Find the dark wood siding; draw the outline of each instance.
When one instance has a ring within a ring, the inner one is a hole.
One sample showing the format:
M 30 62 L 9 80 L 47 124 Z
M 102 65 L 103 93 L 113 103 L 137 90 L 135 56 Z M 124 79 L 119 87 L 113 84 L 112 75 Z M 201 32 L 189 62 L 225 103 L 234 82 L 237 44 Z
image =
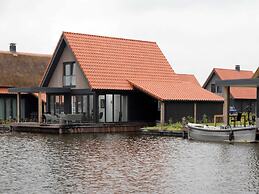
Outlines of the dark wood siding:
M 175 101 L 169 101 L 165 103 L 165 122 L 168 122 L 170 119 L 173 122 L 181 121 L 182 117 L 186 117 L 189 116 L 193 117 L 194 107 L 194 106 L 193 102 L 189 102 Z
M 214 116 L 215 115 L 219 115 L 223 114 L 223 102 L 197 102 L 196 108 L 197 114 L 197 122 L 202 121 L 204 113 L 207 117 L 209 122 L 213 122 Z
M 167 103 L 166 101 L 165 112 L 165 122 L 169 122 L 170 118 L 173 122 L 177 122 L 177 121 L 181 122 L 182 118 L 185 117 L 191 116 L 193 119 L 194 115 L 194 102 L 190 102 L 172 101 L 168 101 Z M 214 115 L 217 114 L 222 114 L 223 112 L 223 102 L 196 102 L 196 107 L 197 115 L 196 113 L 197 119 L 197 121 L 201 121 L 203 117 L 204 113 L 206 115 L 210 121 L 213 121 Z

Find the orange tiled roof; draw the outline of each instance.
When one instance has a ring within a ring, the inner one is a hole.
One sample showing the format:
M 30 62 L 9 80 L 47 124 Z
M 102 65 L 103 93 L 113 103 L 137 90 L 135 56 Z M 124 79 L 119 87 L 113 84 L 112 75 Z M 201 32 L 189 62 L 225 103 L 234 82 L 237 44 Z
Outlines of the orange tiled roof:
M 180 100 L 185 101 L 183 100 L 198 101 L 223 101 L 223 98 L 208 91 L 202 88 L 198 85 L 196 83 L 192 83 L 179 81 L 170 82 L 172 81 L 153 81 L 147 80 L 149 81 L 137 80 L 129 80 L 130 83 L 135 87 L 143 91 L 160 100 Z
M 254 99 L 258 98 L 256 96 L 256 88 L 240 87 L 231 87 L 230 90 L 230 92 L 233 98 L 238 99 Z
M 91 88 L 97 89 L 131 90 L 136 87 L 161 100 L 197 100 L 222 101 L 222 98 L 201 88 L 196 79 L 193 75 L 175 74 L 172 68 L 158 46 L 155 42 L 125 39 L 74 33 L 68 32 L 64 32 L 63 34 L 67 44 L 71 49 L 76 59 L 88 80 Z
M 65 39 L 66 39 L 76 58 L 89 81 L 92 88 L 95 89 L 115 89 L 128 90 L 133 88 L 127 81 L 127 79 L 153 79 L 162 80 L 171 79 L 174 73 L 174 72 L 167 60 L 155 42 L 142 41 L 118 38 L 72 33 L 64 32 Z
M 200 86 L 199 82 L 198 81 L 194 75 L 190 74 L 177 74 L 177 76 L 178 76 L 180 80 L 187 82 L 194 83 Z
M 236 79 L 247 79 L 252 78 L 253 74 L 253 72 L 252 71 L 242 70 L 238 71 L 233 69 L 228 69 L 214 68 L 215 73 L 219 76 L 221 80 Z
M 254 73 L 251 71 L 242 70 L 238 71 L 233 69 L 225 69 L 215 68 L 214 70 L 216 74 L 220 77 L 221 80 L 236 79 L 248 79 L 253 77 Z M 236 87 L 231 87 L 230 92 L 233 98 L 238 99 L 256 99 L 256 88 L 252 88 Z

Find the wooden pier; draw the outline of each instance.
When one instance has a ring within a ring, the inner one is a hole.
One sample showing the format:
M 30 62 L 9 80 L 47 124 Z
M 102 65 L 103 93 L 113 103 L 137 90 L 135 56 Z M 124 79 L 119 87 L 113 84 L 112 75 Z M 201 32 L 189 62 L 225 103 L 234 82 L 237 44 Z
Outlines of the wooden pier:
M 48 124 L 44 123 L 28 122 L 21 122 L 19 123 L 13 123 L 11 126 L 12 131 L 21 132 L 43 133 L 61 134 L 65 134 L 86 133 L 107 133 L 112 132 L 110 133 L 119 132 L 136 132 L 142 127 L 150 125 L 150 123 L 131 122 L 129 123 L 82 123 L 60 124 Z

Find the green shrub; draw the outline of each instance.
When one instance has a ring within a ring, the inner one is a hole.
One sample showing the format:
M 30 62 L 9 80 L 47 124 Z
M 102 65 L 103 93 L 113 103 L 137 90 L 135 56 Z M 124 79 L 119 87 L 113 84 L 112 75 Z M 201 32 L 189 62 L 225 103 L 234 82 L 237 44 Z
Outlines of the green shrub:
M 191 116 L 187 116 L 186 118 L 187 122 L 193 123 L 194 122 L 194 118 Z
M 202 123 L 208 123 L 208 116 L 205 114 L 203 114 L 202 119 Z

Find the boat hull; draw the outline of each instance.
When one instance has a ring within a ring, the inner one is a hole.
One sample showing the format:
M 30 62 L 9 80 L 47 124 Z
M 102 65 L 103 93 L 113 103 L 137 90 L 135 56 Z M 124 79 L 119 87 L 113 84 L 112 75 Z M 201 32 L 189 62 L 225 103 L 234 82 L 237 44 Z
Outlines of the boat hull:
M 255 142 L 256 140 L 256 136 L 257 128 L 255 127 L 234 128 L 230 129 L 210 129 L 202 128 L 199 126 L 189 126 L 188 124 L 188 139 L 202 141 L 221 142 Z

